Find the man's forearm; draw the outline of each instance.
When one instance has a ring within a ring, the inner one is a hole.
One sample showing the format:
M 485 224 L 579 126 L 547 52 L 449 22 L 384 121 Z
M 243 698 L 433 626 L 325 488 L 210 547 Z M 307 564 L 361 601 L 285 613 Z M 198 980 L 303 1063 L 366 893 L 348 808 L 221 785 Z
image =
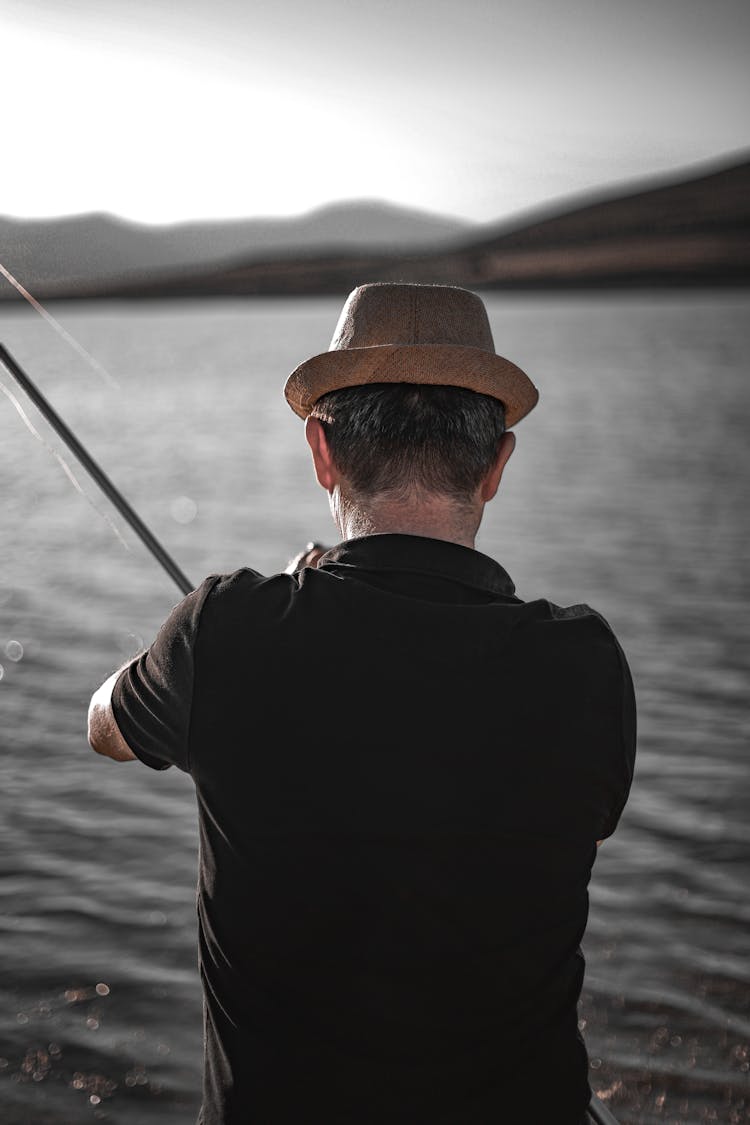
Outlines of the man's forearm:
M 97 690 L 92 696 L 88 711 L 88 741 L 94 751 L 115 761 L 128 761 L 137 758 L 123 737 L 117 725 L 112 708 L 112 692 L 116 681 L 123 670 L 121 667 L 111 675 Z

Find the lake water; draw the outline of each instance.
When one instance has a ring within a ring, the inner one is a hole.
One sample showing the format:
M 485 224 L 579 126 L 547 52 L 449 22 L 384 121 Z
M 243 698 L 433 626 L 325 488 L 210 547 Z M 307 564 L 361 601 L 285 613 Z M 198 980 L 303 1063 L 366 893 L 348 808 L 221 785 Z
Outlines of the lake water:
M 541 391 L 540 406 L 517 428 L 518 446 L 476 544 L 507 567 L 521 597 L 591 603 L 610 620 L 631 662 L 639 705 L 639 750 L 633 792 L 618 831 L 600 850 L 593 875 L 581 1022 L 590 1052 L 592 1085 L 624 1124 L 750 1121 L 750 770 L 748 761 L 750 637 L 748 530 L 750 295 L 745 292 L 641 293 L 564 296 L 492 295 L 486 298 L 497 349 L 527 370 Z M 82 470 L 72 465 L 86 495 L 77 492 L 46 445 L 33 439 L 5 394 L 0 394 L 0 735 L 2 754 L 0 1025 L 0 1119 L 4 1125 L 73 1125 L 98 1120 L 125 1125 L 190 1125 L 199 1104 L 201 1022 L 195 922 L 196 819 L 192 783 L 174 769 L 158 775 L 134 763 L 119 766 L 91 754 L 85 740 L 85 711 L 93 687 L 150 639 L 180 592 Z M 282 382 L 299 360 L 327 348 L 342 301 L 319 298 L 51 305 L 50 312 L 117 384 L 115 388 L 26 304 L 0 305 L 0 340 L 31 376 L 191 580 L 247 564 L 266 573 L 280 568 L 309 538 L 334 541 L 326 497 L 313 480 L 300 423 L 283 401 Z M 18 398 L 49 448 L 71 458 L 2 368 L 0 382 Z M 539 1081 L 545 1081 L 545 1043 L 539 1042 Z

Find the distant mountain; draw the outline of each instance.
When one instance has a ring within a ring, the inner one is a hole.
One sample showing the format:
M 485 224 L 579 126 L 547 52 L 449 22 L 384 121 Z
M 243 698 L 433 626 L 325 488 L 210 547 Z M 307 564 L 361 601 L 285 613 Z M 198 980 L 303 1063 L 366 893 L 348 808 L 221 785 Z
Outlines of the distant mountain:
M 456 284 L 476 288 L 523 288 L 750 285 L 750 161 L 689 177 L 649 183 L 632 192 L 606 195 L 520 218 L 514 222 L 480 227 L 464 241 L 426 251 L 395 255 L 387 253 L 295 254 L 246 261 L 191 277 L 166 279 L 154 284 L 153 292 L 248 294 L 346 293 L 361 281 L 394 280 Z
M 635 188 L 572 200 L 501 224 L 475 225 L 371 202 L 336 205 L 296 219 L 224 224 L 189 224 L 172 228 L 142 228 L 97 215 L 45 226 L 47 241 L 33 240 L 26 246 L 28 270 L 19 265 L 26 244 L 17 239 L 16 257 L 4 250 L 6 266 L 38 297 L 163 297 L 170 296 L 344 294 L 363 281 L 394 280 L 457 284 L 475 288 L 522 288 L 750 285 L 750 160 L 647 182 Z M 0 277 L 0 291 L 11 297 L 15 292 Z M 9 220 L 0 221 L 0 238 L 6 239 Z
M 293 253 L 345 253 L 353 248 L 396 254 L 440 246 L 465 237 L 476 228 L 470 222 L 377 201 L 362 200 L 329 205 L 300 216 L 182 223 L 158 226 L 133 223 L 111 215 L 95 213 L 48 219 L 17 219 L 0 216 L 0 261 L 34 296 L 43 297 L 104 293 L 124 285 L 131 287 L 165 275 L 193 273 L 221 263 Z M 10 284 L 0 276 L 0 297 L 16 296 Z
M 528 286 L 746 285 L 750 284 L 750 160 L 718 167 L 690 177 L 651 180 L 638 189 L 591 198 L 573 206 L 527 217 L 525 221 L 485 229 L 478 238 L 471 238 L 458 250 L 437 251 L 429 263 L 418 255 L 408 269 L 428 270 L 435 281 L 461 276 L 463 284 L 481 287 Z

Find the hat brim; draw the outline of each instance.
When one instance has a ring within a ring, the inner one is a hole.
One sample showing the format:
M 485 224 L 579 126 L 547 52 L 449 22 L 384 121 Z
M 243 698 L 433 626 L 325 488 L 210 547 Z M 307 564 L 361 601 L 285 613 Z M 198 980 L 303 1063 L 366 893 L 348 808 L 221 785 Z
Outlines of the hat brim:
M 512 427 L 534 408 L 539 398 L 538 390 L 522 370 L 504 357 L 477 347 L 443 344 L 422 344 L 408 345 L 386 344 L 366 347 L 329 350 L 304 361 L 289 376 L 284 389 L 285 396 L 292 410 L 303 419 L 307 417 L 316 401 L 329 391 L 374 383 L 406 383 L 458 386 L 499 399 L 504 403 L 507 429 Z

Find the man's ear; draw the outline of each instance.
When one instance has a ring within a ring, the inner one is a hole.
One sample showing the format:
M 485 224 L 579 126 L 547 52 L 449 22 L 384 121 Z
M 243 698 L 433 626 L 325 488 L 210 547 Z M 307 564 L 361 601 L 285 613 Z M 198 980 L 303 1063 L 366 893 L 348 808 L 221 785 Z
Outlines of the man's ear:
M 311 450 L 316 477 L 320 485 L 330 493 L 339 481 L 339 474 L 333 461 L 323 426 L 317 418 L 308 416 L 305 423 L 305 436 Z
M 515 447 L 516 439 L 514 433 L 507 431 L 501 438 L 497 457 L 493 466 L 483 481 L 481 488 L 481 498 L 485 503 L 493 498 L 498 489 L 504 469 Z

